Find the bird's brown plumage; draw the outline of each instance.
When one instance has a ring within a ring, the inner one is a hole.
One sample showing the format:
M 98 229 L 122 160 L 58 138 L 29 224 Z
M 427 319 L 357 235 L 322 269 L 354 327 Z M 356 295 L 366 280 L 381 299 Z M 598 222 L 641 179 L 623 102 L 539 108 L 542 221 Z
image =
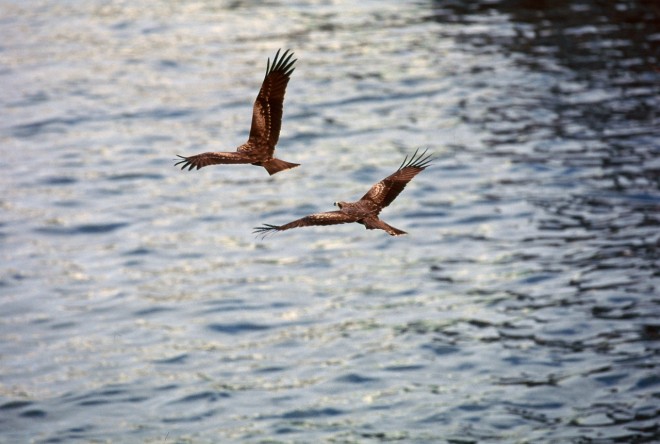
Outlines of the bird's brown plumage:
M 182 165 L 181 169 L 199 169 L 208 165 L 223 164 L 251 164 L 264 167 L 271 175 L 283 170 L 289 169 L 300 165 L 273 158 L 275 147 L 278 141 L 281 127 L 284 97 L 287 85 L 294 68 L 295 59 L 291 60 L 293 54 L 287 50 L 280 56 L 280 50 L 278 50 L 271 65 L 269 58 L 265 75 L 261 88 L 253 106 L 252 121 L 248 141 L 233 152 L 208 152 L 186 157 L 178 156 L 182 159 L 174 165 Z
M 393 236 L 403 235 L 407 233 L 385 223 L 378 216 L 382 209 L 388 206 L 401 192 L 410 180 L 429 166 L 432 159 L 432 155 L 426 155 L 426 151 L 420 154 L 416 151 L 410 158 L 406 156 L 397 171 L 376 184 L 357 202 L 338 202 L 339 210 L 335 211 L 312 214 L 280 226 L 266 224 L 255 228 L 254 232 L 265 236 L 273 232 L 308 226 L 331 225 L 355 222 L 362 224 L 367 229 L 381 229 Z

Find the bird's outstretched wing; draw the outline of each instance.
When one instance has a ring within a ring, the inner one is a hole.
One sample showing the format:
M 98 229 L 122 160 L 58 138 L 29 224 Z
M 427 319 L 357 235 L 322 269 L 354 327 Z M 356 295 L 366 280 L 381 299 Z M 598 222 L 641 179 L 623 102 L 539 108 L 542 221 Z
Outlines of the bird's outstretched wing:
M 278 141 L 281 127 L 285 91 L 291 75 L 294 70 L 293 66 L 297 59 L 291 60 L 293 53 L 287 50 L 280 56 L 280 50 L 278 50 L 271 64 L 268 58 L 266 74 L 260 90 L 253 107 L 253 113 L 249 139 L 249 143 L 238 149 L 266 151 L 262 154 L 273 155 L 274 148 Z
M 199 169 L 208 165 L 221 164 L 244 164 L 254 162 L 246 154 L 238 152 L 207 152 L 187 157 L 176 155 L 182 159 L 174 164 L 176 165 L 183 164 L 181 168 L 182 170 L 186 168 L 190 171 L 194 168 Z
M 397 171 L 373 186 L 360 200 L 370 200 L 380 207 L 381 209 L 387 207 L 401 192 L 410 180 L 430 165 L 432 158 L 432 154 L 426 155 L 426 150 L 418 155 L 418 150 L 409 158 L 406 156 Z
M 253 232 L 258 235 L 266 235 L 275 231 L 282 231 L 294 228 L 310 226 L 316 226 L 342 224 L 347 223 L 356 222 L 358 219 L 347 214 L 341 211 L 330 211 L 332 212 L 315 213 L 291 222 L 284 225 L 278 226 L 270 224 L 265 224 L 259 227 L 255 227 Z

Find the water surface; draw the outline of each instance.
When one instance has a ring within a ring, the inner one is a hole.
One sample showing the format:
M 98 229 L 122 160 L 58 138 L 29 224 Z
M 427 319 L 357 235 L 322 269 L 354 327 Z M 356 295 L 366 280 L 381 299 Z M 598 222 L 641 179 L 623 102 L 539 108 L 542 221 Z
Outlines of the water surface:
M 559 1 L 545 7 L 525 1 L 337 2 L 88 2 L 0 2 L 0 134 L 3 168 L 0 203 L 0 442 L 378 442 L 517 443 L 656 442 L 659 438 L 660 143 L 658 138 L 660 9 L 651 1 Z M 262 79 L 266 61 L 279 48 L 291 48 L 299 59 L 287 92 L 278 154 L 303 166 L 272 177 L 252 166 L 215 167 L 186 173 L 173 167 L 175 155 L 235 148 L 247 137 L 252 103 Z M 435 165 L 416 177 L 381 217 L 411 234 L 398 239 L 354 225 L 298 229 L 259 240 L 250 231 L 262 223 L 281 224 L 312 212 L 331 210 L 333 201 L 357 199 L 419 146 L 435 152 Z

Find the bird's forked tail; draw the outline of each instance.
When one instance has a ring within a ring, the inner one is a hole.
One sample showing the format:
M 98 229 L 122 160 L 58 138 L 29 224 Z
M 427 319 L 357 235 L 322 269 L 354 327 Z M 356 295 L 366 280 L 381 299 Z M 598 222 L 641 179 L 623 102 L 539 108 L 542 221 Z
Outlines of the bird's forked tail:
M 363 224 L 367 230 L 376 229 L 380 229 L 385 231 L 392 236 L 396 236 L 408 234 L 408 233 L 402 230 L 395 228 L 376 217 L 368 217 L 358 222 Z
M 267 170 L 270 176 L 281 171 L 293 168 L 298 166 L 301 164 L 292 163 L 279 159 L 274 158 L 260 164 Z

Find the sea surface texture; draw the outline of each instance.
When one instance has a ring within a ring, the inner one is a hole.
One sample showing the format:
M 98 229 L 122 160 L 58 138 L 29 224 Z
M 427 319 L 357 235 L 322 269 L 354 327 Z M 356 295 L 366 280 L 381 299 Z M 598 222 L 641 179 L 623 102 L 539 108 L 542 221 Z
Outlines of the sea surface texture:
M 660 443 L 660 3 L 651 0 L 305 1 L 144 0 L 0 1 L 0 443 L 540 443 Z M 253 104 L 267 65 L 279 48 L 293 50 L 298 60 L 286 93 L 278 157 L 302 166 L 273 176 L 252 165 L 226 165 L 185 172 L 174 166 L 176 155 L 232 150 L 247 139 Z M 417 149 L 434 153 L 433 165 L 418 175 L 380 216 L 409 235 L 396 237 L 355 224 L 295 229 L 259 239 L 251 231 L 262 223 L 283 224 L 314 212 L 334 210 L 333 201 L 355 201 Z

